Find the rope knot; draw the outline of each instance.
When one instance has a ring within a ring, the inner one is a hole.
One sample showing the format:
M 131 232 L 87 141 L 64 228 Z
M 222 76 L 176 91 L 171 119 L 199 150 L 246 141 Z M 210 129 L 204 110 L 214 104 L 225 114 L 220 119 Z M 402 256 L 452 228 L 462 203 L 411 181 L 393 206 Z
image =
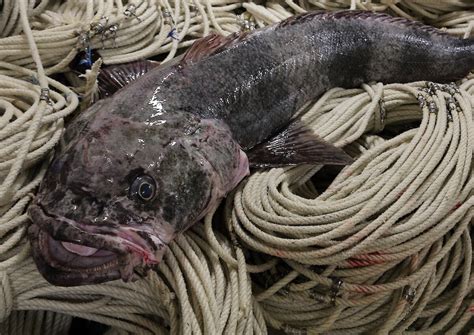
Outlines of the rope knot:
M 370 97 L 371 101 L 370 106 L 370 110 L 374 117 L 373 132 L 376 133 L 383 131 L 385 124 L 387 111 L 385 102 L 384 97 L 384 87 L 382 83 L 376 83 L 371 85 L 363 84 L 362 86 Z
M 0 303 L 0 322 L 3 322 L 7 318 L 8 318 L 13 308 L 13 290 L 10 284 L 10 279 L 7 273 L 3 271 L 0 271 L 1 290 Z

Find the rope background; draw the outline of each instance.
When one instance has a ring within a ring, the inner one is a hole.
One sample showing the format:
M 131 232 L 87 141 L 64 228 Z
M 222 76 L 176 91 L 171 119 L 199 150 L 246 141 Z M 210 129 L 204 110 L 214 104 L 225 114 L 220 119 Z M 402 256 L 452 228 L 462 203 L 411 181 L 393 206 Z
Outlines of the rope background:
M 369 9 L 422 20 L 464 38 L 474 34 L 474 5 L 470 0 L 363 1 L 301 0 L 241 2 L 233 0 L 133 1 L 110 0 L 92 1 L 4 0 L 0 9 L 0 334 L 65 334 L 75 316 L 113 326 L 106 334 L 253 334 L 267 334 L 267 325 L 290 334 L 335 334 L 416 332 L 422 334 L 460 332 L 474 314 L 471 223 L 474 208 L 472 155 L 474 143 L 472 112 L 474 104 L 474 76 L 467 77 L 459 86 L 418 83 L 385 86 L 374 82 L 353 90 L 331 89 L 302 116 L 317 133 L 357 157 L 355 163 L 341 171 L 334 180 L 318 165 L 273 169 L 254 173 L 226 199 L 224 212 L 211 214 L 172 243 L 159 272 L 131 285 L 119 281 L 98 285 L 68 288 L 54 287 L 43 281 L 32 261 L 26 237 L 27 220 L 25 211 L 41 179 L 64 125 L 64 118 L 78 108 L 86 108 L 96 91 L 95 78 L 101 63 L 114 64 L 155 56 L 167 62 L 196 39 L 214 31 L 224 34 L 264 26 L 309 9 Z M 69 71 L 69 63 L 88 45 L 102 57 L 84 77 Z M 61 72 L 70 84 L 58 79 Z

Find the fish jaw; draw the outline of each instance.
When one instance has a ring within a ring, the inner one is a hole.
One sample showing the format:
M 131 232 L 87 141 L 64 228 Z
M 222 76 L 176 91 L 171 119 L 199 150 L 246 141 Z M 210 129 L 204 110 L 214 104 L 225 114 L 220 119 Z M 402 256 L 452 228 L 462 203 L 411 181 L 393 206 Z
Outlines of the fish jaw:
M 29 216 L 34 219 L 28 230 L 33 250 L 33 256 L 39 270 L 49 283 L 59 286 L 73 286 L 91 284 L 96 284 L 112 280 L 121 279 L 126 282 L 133 281 L 145 276 L 149 270 L 157 266 L 160 262 L 167 249 L 167 245 L 173 237 L 171 229 L 162 230 L 159 236 L 148 227 L 115 227 L 112 234 L 106 234 L 103 227 L 81 224 L 65 218 L 50 216 L 38 204 L 32 204 L 28 212 Z

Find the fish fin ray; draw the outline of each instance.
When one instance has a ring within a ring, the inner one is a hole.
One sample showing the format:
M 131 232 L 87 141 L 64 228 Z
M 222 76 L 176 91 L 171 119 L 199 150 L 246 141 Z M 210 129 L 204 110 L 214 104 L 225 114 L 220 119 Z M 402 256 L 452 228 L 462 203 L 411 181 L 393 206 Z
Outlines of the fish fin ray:
M 97 78 L 100 98 L 110 96 L 120 89 L 126 86 L 152 69 L 158 67 L 159 62 L 147 60 L 140 60 L 132 62 L 104 67 L 100 72 Z
M 448 33 L 432 26 L 424 24 L 424 23 L 403 17 L 393 16 L 392 15 L 380 12 L 374 12 L 362 10 L 342 10 L 338 11 L 323 11 L 309 12 L 296 15 L 282 21 L 277 26 L 282 27 L 298 24 L 300 24 L 313 19 L 328 20 L 353 19 L 362 20 L 368 20 L 386 22 L 401 26 L 410 27 L 422 30 L 432 34 L 449 36 Z
M 223 36 L 215 33 L 212 33 L 196 41 L 192 45 L 187 51 L 183 57 L 182 62 L 186 64 L 190 64 L 195 63 L 201 60 L 211 56 L 219 53 L 235 43 L 244 39 L 249 33 L 247 32 L 240 32 L 238 33 L 234 33 L 227 36 Z
M 341 149 L 326 141 L 317 135 L 300 121 L 295 121 L 276 135 L 272 137 L 267 141 L 259 144 L 248 151 L 247 154 L 249 160 L 250 166 L 256 168 L 277 167 L 301 164 L 345 165 L 352 163 L 352 158 Z

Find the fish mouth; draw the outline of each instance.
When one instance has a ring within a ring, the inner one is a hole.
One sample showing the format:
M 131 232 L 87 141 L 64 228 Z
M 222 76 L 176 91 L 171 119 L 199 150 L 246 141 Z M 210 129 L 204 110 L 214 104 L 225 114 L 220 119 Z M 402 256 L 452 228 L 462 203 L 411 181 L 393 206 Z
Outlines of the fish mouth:
M 28 210 L 28 214 L 32 220 L 28 233 L 33 250 L 33 257 L 40 272 L 47 281 L 54 285 L 61 286 L 74 286 L 99 283 L 119 279 L 126 281 L 133 281 L 145 276 L 149 270 L 157 266 L 161 260 L 166 250 L 166 244 L 151 232 L 149 227 L 126 227 L 114 224 L 113 228 L 105 226 L 82 224 L 66 218 L 49 214 L 38 204 L 32 204 Z

